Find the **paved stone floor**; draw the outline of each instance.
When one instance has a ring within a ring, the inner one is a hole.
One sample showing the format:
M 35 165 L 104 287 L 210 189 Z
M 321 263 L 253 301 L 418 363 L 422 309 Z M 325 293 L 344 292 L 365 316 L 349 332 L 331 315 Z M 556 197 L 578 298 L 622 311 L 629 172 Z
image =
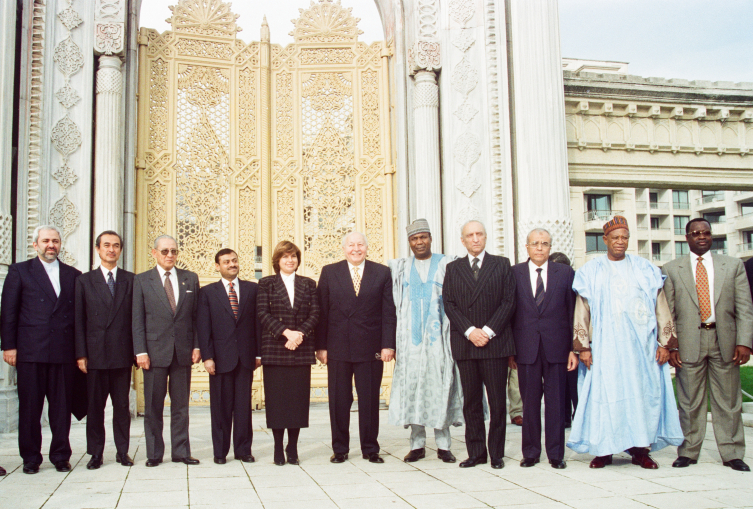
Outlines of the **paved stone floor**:
M 700 463 L 683 470 L 670 468 L 676 453 L 672 447 L 653 455 L 662 468 L 653 472 L 631 465 L 628 455 L 616 456 L 614 465 L 598 471 L 588 469 L 589 456 L 566 453 L 568 468 L 557 472 L 545 462 L 531 468 L 520 468 L 521 428 L 508 424 L 505 469 L 493 470 L 487 465 L 462 470 L 455 465 L 438 461 L 431 436 L 426 459 L 408 465 L 401 460 L 408 451 L 407 431 L 387 424 L 387 411 L 381 411 L 380 442 L 385 463 L 378 466 L 361 459 L 358 448 L 356 413 L 351 418 L 351 460 L 336 466 L 328 461 L 331 452 L 327 405 L 313 405 L 310 428 L 302 431 L 299 451 L 302 465 L 278 467 L 272 463 L 272 433 L 263 428 L 264 412 L 255 412 L 254 465 L 231 461 L 224 465 L 213 464 L 208 408 L 191 408 L 191 432 L 192 454 L 203 462 L 198 467 L 169 463 L 146 469 L 142 418 L 132 422 L 131 454 L 137 465 L 128 469 L 114 462 L 114 445 L 108 444 L 104 465 L 100 470 L 86 471 L 85 426 L 76 422 L 71 431 L 73 471 L 60 474 L 46 461 L 37 475 L 23 475 L 17 451 L 17 434 L 0 434 L 0 462 L 10 473 L 0 480 L 0 509 L 47 508 L 224 507 L 278 509 L 371 508 L 465 509 L 512 506 L 523 509 L 576 508 L 599 508 L 614 509 L 648 507 L 671 509 L 753 507 L 753 473 L 738 473 L 721 465 L 710 424 Z M 453 452 L 460 459 L 466 458 L 462 428 L 454 428 Z M 753 444 L 753 429 L 745 427 L 747 442 Z M 50 431 L 45 428 L 43 445 L 49 445 Z M 753 454 L 749 453 L 745 460 L 753 466 Z

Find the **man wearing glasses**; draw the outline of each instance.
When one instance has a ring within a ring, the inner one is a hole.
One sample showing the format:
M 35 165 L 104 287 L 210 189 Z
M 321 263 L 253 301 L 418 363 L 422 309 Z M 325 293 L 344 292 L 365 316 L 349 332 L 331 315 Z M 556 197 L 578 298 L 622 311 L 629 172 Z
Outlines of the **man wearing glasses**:
M 710 222 L 697 217 L 686 224 L 686 238 L 691 253 L 666 264 L 663 269 L 666 276 L 665 293 L 676 324 L 679 348 L 670 352 L 670 364 L 676 368 L 677 389 L 681 427 L 685 437 L 672 467 L 685 467 L 697 463 L 706 430 L 707 382 L 710 389 L 711 410 L 718 449 L 724 465 L 738 471 L 751 471 L 744 461 L 745 445 L 742 416 L 742 399 L 739 367 L 749 361 L 753 336 L 753 304 L 744 266 L 740 259 L 710 252 L 712 238 Z
M 199 283 L 197 273 L 175 268 L 179 252 L 174 238 L 164 234 L 155 240 L 152 256 L 156 259 L 156 268 L 135 276 L 133 295 L 133 343 L 138 366 L 144 370 L 145 417 L 144 426 L 147 450 L 147 467 L 156 467 L 162 462 L 164 453 L 163 426 L 164 400 L 169 387 L 171 406 L 171 437 L 172 461 L 192 465 L 198 464 L 199 460 L 191 457 L 188 428 L 189 424 L 188 407 L 192 364 L 201 361 L 196 324 Z

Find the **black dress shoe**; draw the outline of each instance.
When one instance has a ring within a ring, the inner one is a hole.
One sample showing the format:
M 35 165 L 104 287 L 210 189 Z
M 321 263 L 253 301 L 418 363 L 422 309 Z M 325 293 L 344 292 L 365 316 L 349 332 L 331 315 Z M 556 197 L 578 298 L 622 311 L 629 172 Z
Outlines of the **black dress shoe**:
M 5 476 L 7 472 L 6 471 L 3 467 L 0 466 L 0 476 Z
M 64 460 L 54 463 L 55 467 L 58 472 L 69 472 L 71 469 L 71 465 L 68 461 Z
M 237 460 L 241 461 L 245 463 L 253 463 L 255 462 L 255 458 L 252 454 L 248 454 L 248 455 L 239 456 L 235 456 L 235 460 Z
M 410 451 L 404 458 L 404 462 L 415 462 L 421 459 L 425 458 L 425 448 L 421 448 L 419 449 L 415 449 Z
M 522 467 L 532 467 L 540 461 L 539 458 L 523 458 L 525 459 L 521 460 L 520 465 Z
M 379 453 L 367 453 L 369 454 L 363 453 L 365 454 L 362 454 L 363 459 L 368 459 L 369 462 L 374 463 L 384 463 L 384 459 L 379 456 Z
M 39 464 L 31 463 L 24 463 L 23 468 L 23 473 L 28 474 L 35 474 L 39 472 Z
M 199 460 L 193 457 L 189 456 L 190 457 L 178 458 L 172 458 L 172 462 L 175 463 L 183 463 L 187 465 L 197 465 L 201 462 Z
M 459 465 L 460 468 L 467 468 L 474 467 L 479 464 L 487 464 L 487 456 L 477 456 L 475 457 L 471 457 L 461 462 Z
M 287 457 L 287 463 L 289 464 L 296 465 L 300 465 L 300 462 L 298 457 L 296 456 L 292 456 L 288 454 Z
M 497 459 L 492 459 L 491 462 L 491 467 L 494 469 L 501 469 L 504 467 L 504 463 L 503 459 L 499 458 Z
M 336 453 L 331 456 L 330 461 L 332 463 L 344 463 L 348 458 L 348 454 L 346 454 Z
M 565 469 L 567 465 L 565 461 L 563 460 L 549 460 L 549 462 L 552 468 L 559 469 Z
M 279 466 L 283 466 L 287 463 L 286 462 L 285 456 L 282 450 L 276 451 L 275 452 L 273 457 L 273 461 L 275 465 Z
M 146 462 L 146 467 L 156 467 L 163 462 L 161 461 L 163 460 L 155 459 L 148 459 Z
M 226 464 L 226 458 L 220 457 L 214 457 L 213 460 L 215 464 L 221 464 L 219 465 Z
M 749 472 L 750 468 L 743 460 L 739 459 L 734 459 L 732 460 L 723 462 L 723 465 L 726 466 L 731 467 L 733 470 L 745 472 Z
M 678 458 L 673 462 L 672 467 L 677 468 L 683 468 L 693 464 L 697 464 L 697 460 L 692 459 L 688 457 L 682 456 L 678 456 Z
M 442 460 L 443 462 L 448 463 L 455 463 L 456 461 L 456 457 L 448 450 L 446 450 L 438 449 L 437 454 L 438 458 Z
M 134 463 L 130 456 L 126 453 L 117 453 L 116 456 L 116 462 L 122 465 L 122 466 L 126 466 L 129 467 L 134 465 Z
M 89 470 L 99 469 L 102 465 L 103 464 L 103 460 L 101 456 L 95 456 L 93 455 L 85 467 Z

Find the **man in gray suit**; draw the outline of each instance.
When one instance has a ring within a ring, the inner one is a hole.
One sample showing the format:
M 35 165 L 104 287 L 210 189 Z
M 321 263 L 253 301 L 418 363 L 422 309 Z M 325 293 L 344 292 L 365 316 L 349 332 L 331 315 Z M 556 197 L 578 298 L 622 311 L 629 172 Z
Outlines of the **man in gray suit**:
M 667 276 L 664 289 L 676 325 L 679 349 L 670 352 L 670 364 L 677 368 L 677 389 L 680 419 L 684 438 L 672 467 L 686 467 L 697 462 L 706 430 L 707 380 L 710 388 L 711 406 L 716 441 L 724 465 L 739 471 L 751 471 L 743 459 L 745 452 L 744 432 L 741 414 L 742 402 L 739 366 L 746 363 L 750 358 L 753 335 L 753 305 L 744 266 L 740 259 L 710 253 L 712 239 L 710 222 L 697 217 L 686 224 L 686 237 L 691 253 L 666 264 L 662 270 Z
M 147 450 L 147 467 L 156 467 L 161 463 L 164 455 L 163 422 L 164 401 L 168 388 L 168 378 L 171 404 L 171 437 L 172 461 L 192 465 L 198 464 L 199 460 L 191 457 L 188 429 L 189 423 L 188 407 L 192 364 L 201 361 L 196 325 L 199 283 L 197 274 L 174 267 L 178 257 L 177 243 L 173 237 L 162 235 L 155 240 L 152 256 L 156 259 L 157 266 L 153 269 L 135 276 L 133 292 L 133 343 L 138 366 L 144 370 L 145 420 L 144 425 Z

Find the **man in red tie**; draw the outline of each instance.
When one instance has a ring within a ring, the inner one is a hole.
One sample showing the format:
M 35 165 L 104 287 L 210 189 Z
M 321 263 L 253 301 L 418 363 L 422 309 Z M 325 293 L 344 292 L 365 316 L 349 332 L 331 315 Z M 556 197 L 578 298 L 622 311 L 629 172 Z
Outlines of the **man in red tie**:
M 753 336 L 753 303 L 743 262 L 739 259 L 711 252 L 712 235 L 710 222 L 702 218 L 695 218 L 686 224 L 686 239 L 691 253 L 666 264 L 662 270 L 667 276 L 664 287 L 668 302 L 676 325 L 679 348 L 670 352 L 670 364 L 676 368 L 677 392 L 680 417 L 684 438 L 673 467 L 685 467 L 697 463 L 706 430 L 707 382 L 709 387 L 714 431 L 720 455 L 724 465 L 739 471 L 750 471 L 744 460 L 745 444 L 741 412 L 742 406 L 740 367 L 750 359 Z

